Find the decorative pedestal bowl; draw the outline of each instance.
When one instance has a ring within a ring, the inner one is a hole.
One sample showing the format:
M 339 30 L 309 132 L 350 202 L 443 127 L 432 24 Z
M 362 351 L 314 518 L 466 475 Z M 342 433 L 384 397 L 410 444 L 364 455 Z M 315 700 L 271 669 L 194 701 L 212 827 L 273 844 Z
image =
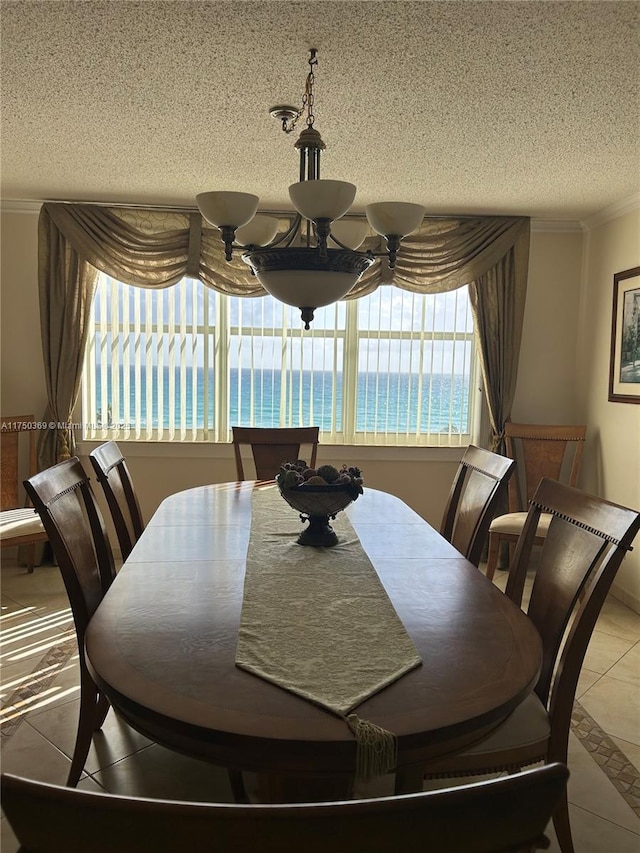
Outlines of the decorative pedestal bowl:
M 335 546 L 339 540 L 329 523 L 329 519 L 335 519 L 337 513 L 343 510 L 354 500 L 358 497 L 358 492 L 352 485 L 303 485 L 290 488 L 279 487 L 281 495 L 291 507 L 299 512 L 301 521 L 309 521 L 309 526 L 304 529 L 297 540 L 298 544 L 320 547 L 328 547 Z

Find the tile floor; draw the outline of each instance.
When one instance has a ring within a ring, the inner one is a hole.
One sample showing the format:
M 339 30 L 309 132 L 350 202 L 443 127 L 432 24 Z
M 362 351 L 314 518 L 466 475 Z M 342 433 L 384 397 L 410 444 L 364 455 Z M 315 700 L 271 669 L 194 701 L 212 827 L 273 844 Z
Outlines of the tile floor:
M 640 616 L 611 597 L 607 600 L 590 645 L 578 688 L 576 712 L 579 724 L 571 735 L 569 798 L 576 853 L 640 853 Z M 57 784 L 64 784 L 74 742 L 78 699 L 78 677 L 73 624 L 58 569 L 48 564 L 37 568 L 32 576 L 10 559 L 2 565 L 2 645 L 0 655 L 2 718 L 2 770 Z M 118 721 L 110 710 L 102 732 L 95 737 L 80 788 L 144 796 L 213 801 L 232 801 L 225 771 L 179 755 L 150 742 Z M 18 846 L 4 817 L 0 822 L 2 853 L 14 853 Z M 559 850 L 551 828 L 552 852 Z M 502 585 L 506 574 L 498 572 L 497 583 Z

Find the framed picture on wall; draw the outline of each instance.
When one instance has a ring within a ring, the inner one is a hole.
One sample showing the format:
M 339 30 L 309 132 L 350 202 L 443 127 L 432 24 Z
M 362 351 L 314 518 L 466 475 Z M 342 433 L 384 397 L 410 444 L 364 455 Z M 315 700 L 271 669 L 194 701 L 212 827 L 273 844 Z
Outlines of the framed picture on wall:
M 640 266 L 614 274 L 609 390 L 609 401 L 632 403 L 640 403 Z

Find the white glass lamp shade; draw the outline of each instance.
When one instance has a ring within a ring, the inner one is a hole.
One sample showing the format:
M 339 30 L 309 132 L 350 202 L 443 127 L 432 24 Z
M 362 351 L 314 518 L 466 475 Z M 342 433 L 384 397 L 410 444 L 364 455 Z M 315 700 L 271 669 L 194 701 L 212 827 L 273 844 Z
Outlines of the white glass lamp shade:
M 278 220 L 272 217 L 258 214 L 245 225 L 237 229 L 235 239 L 238 244 L 244 246 L 265 246 L 273 240 L 278 230 Z
M 332 223 L 331 228 L 331 235 L 336 237 L 339 242 L 352 250 L 356 250 L 362 243 L 367 235 L 368 225 L 367 221 L 352 219 L 340 219 Z
M 367 205 L 365 209 L 367 218 L 372 228 L 379 234 L 383 236 L 392 236 L 404 237 L 418 228 L 425 214 L 426 210 L 423 206 L 404 202 L 382 202 Z
M 201 193 L 196 196 L 196 201 L 202 215 L 209 223 L 220 228 L 224 226 L 238 228 L 249 222 L 254 216 L 257 210 L 259 199 L 256 195 L 238 192 L 218 191 Z
M 297 211 L 305 218 L 314 221 L 322 219 L 333 221 L 343 216 L 349 209 L 353 203 L 356 191 L 356 186 L 348 182 L 319 179 L 299 182 L 289 187 L 290 198 Z
M 283 303 L 296 307 L 310 307 L 317 308 L 332 304 L 347 294 L 353 287 L 360 276 L 360 272 L 340 272 L 325 270 L 262 270 L 255 274 L 267 292 Z

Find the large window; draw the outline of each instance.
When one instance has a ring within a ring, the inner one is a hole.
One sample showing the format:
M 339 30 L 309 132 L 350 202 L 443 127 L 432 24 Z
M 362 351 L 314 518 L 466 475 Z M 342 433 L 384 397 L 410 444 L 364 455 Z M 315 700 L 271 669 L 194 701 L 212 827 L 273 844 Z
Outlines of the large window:
M 448 445 L 469 443 L 475 399 L 473 329 L 467 287 L 446 293 L 422 295 L 384 286 L 368 297 L 318 309 L 310 331 L 303 330 L 298 311 L 269 298 L 234 298 L 216 292 L 189 278 L 161 291 L 127 286 L 101 274 L 94 302 L 83 379 L 84 438 L 92 439 L 197 441 L 201 440 L 230 441 L 230 425 L 281 426 L 320 425 L 322 443 L 412 445 Z

